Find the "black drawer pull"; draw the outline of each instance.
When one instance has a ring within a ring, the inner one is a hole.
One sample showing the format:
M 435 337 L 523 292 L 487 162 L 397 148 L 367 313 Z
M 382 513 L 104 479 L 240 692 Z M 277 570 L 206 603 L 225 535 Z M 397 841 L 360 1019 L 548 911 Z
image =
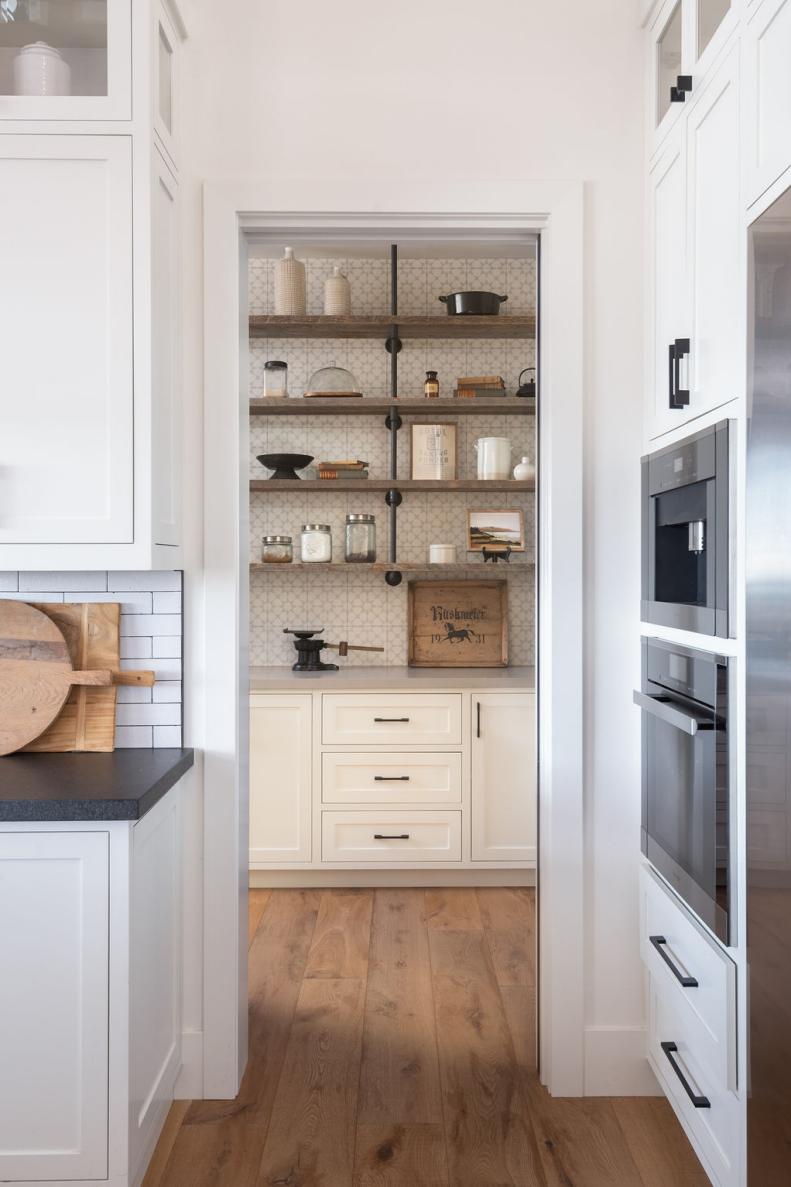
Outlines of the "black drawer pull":
M 394 717 L 390 718 L 386 717 L 374 717 L 374 723 L 410 723 L 410 717 Z
M 685 988 L 696 988 L 700 985 L 694 977 L 683 974 L 677 966 L 672 960 L 665 949 L 667 942 L 666 938 L 660 934 L 653 936 L 649 936 L 649 941 L 669 968 L 678 982 Z
M 395 776 L 382 776 L 378 775 L 374 777 L 374 781 L 409 781 L 411 777 L 407 775 Z
M 678 1063 L 672 1056 L 678 1051 L 677 1043 L 670 1041 L 662 1041 L 661 1048 L 695 1108 L 711 1108 L 711 1102 L 706 1096 L 696 1094 L 683 1073 Z
M 387 840 L 391 839 L 402 840 L 406 840 L 410 839 L 410 834 L 398 834 L 394 835 L 382 834 L 374 834 L 374 840 Z

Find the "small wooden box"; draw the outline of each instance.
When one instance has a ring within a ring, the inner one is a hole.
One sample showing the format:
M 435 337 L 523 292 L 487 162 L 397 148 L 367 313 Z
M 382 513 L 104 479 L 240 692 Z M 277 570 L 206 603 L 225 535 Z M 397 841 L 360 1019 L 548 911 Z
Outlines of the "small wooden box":
M 408 611 L 409 665 L 421 667 L 493 667 L 508 666 L 507 613 L 507 580 L 451 582 L 411 581 L 408 588 Z

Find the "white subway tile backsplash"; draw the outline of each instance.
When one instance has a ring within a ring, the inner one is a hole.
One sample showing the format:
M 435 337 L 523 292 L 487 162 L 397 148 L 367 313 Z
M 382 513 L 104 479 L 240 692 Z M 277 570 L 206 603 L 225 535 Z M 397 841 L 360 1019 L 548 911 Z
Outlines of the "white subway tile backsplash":
M 154 670 L 154 687 L 121 686 L 117 691 L 116 747 L 121 748 L 144 748 L 181 745 L 182 719 L 182 653 L 182 574 L 177 571 L 137 572 L 90 572 L 49 571 L 45 572 L 0 572 L 0 599 L 17 599 L 36 603 L 115 602 L 121 606 L 119 664 L 123 670 Z
M 59 590 L 65 592 L 80 590 L 88 590 L 94 592 L 107 591 L 107 572 L 53 571 L 29 572 L 21 571 L 19 575 L 19 591 Z
M 121 591 L 181 591 L 181 573 L 177 571 L 110 571 L 107 575 L 107 589 L 112 592 Z
M 182 609 L 181 602 L 181 594 L 178 590 L 177 592 L 157 592 L 153 593 L 153 612 L 167 614 L 181 614 Z
M 182 731 L 180 726 L 155 726 L 153 730 L 154 738 L 153 744 L 155 748 L 182 747 Z

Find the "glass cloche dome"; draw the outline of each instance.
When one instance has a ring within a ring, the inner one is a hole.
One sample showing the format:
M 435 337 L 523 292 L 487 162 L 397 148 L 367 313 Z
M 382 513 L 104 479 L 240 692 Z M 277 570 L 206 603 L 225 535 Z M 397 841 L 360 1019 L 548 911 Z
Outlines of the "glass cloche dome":
M 353 374 L 347 369 L 337 366 L 334 362 L 329 365 L 316 370 L 310 377 L 305 395 L 311 397 L 362 396 L 358 384 Z

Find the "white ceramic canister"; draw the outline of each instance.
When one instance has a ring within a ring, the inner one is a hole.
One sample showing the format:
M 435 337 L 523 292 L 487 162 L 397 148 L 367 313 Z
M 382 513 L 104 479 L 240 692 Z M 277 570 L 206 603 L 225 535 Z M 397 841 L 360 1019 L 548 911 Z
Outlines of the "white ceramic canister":
M 324 313 L 328 316 L 349 316 L 351 312 L 351 289 L 349 280 L 341 271 L 338 266 L 334 266 L 332 275 L 326 279 L 324 289 Z
M 521 461 L 514 467 L 513 474 L 513 478 L 518 481 L 529 481 L 535 477 L 535 467 L 527 456 L 522 456 Z
M 499 437 L 483 437 L 478 439 L 474 446 L 477 456 L 477 478 L 485 480 L 499 480 L 511 478 L 511 444 L 509 438 Z
M 13 71 L 14 91 L 16 95 L 45 97 L 50 96 L 61 96 L 71 94 L 71 69 L 58 50 L 44 42 L 36 42 L 22 47 L 13 59 Z
M 434 543 L 429 545 L 429 564 L 455 564 L 457 557 L 457 549 L 455 544 Z
M 305 265 L 294 257 L 292 247 L 286 247 L 283 258 L 277 261 L 274 269 L 275 291 L 275 314 L 283 316 L 303 316 L 306 311 L 306 284 Z

